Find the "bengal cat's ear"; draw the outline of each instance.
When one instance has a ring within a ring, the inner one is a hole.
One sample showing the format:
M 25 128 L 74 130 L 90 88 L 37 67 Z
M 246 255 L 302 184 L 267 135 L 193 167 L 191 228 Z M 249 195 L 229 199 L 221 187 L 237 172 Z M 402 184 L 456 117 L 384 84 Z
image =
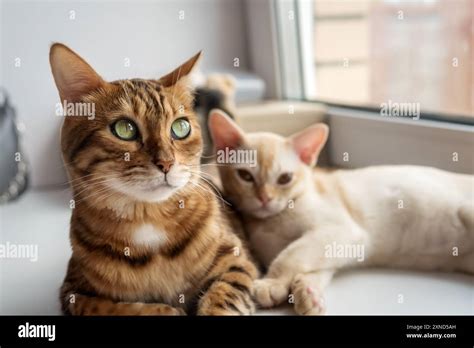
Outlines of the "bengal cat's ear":
M 209 128 L 216 150 L 219 150 L 227 148 L 231 149 L 235 149 L 243 144 L 245 136 L 244 131 L 224 112 L 218 109 L 214 109 L 210 111 L 209 116 L 208 124 Z
M 59 43 L 54 43 L 50 49 L 50 63 L 54 79 L 62 102 L 65 100 L 69 102 L 74 102 L 79 100 L 85 95 L 103 86 L 105 82 L 94 70 L 89 64 L 78 55 L 66 46 Z
M 173 86 L 184 77 L 190 74 L 190 73 L 199 61 L 202 55 L 202 51 L 200 51 L 177 68 L 168 74 L 160 78 L 159 81 L 164 87 L 169 87 Z
M 329 128 L 326 124 L 318 123 L 307 128 L 300 132 L 293 135 L 288 138 L 295 151 L 298 155 L 301 161 L 311 166 L 315 165 L 317 161 L 319 155 L 327 140 L 329 132 Z

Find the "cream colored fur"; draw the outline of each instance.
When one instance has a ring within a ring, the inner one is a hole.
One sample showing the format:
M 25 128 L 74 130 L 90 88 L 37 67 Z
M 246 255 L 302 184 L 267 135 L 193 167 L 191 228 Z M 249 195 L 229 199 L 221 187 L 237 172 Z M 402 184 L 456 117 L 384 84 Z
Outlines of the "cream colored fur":
M 323 290 L 337 269 L 362 266 L 381 266 L 474 273 L 474 176 L 456 174 L 428 167 L 412 166 L 377 166 L 360 169 L 327 171 L 311 168 L 327 138 L 327 126 L 316 125 L 288 139 L 269 133 L 244 133 L 220 112 L 214 110 L 210 122 L 211 130 L 215 139 L 221 136 L 215 125 L 239 135 L 240 140 L 229 146 L 257 150 L 258 165 L 253 169 L 241 163 L 219 167 L 225 193 L 243 214 L 252 249 L 257 257 L 268 269 L 265 278 L 255 281 L 255 297 L 262 307 L 270 307 L 293 298 L 297 314 L 320 314 L 324 312 Z M 281 188 L 276 181 L 281 173 L 293 172 L 293 181 Z M 248 170 L 254 178 L 253 182 L 244 181 L 236 173 L 239 168 Z M 264 208 L 258 197 L 262 189 L 272 198 Z M 310 143 L 316 139 L 307 149 L 301 140 Z M 308 150 L 313 154 L 310 158 L 303 156 Z M 347 252 L 337 255 L 338 248 Z M 359 251 L 358 256 L 346 250 Z

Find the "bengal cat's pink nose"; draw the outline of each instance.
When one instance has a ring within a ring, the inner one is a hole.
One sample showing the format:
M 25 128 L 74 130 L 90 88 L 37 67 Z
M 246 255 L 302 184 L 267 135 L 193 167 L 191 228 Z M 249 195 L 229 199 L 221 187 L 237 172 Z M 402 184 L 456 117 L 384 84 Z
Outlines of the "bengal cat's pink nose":
M 159 160 L 156 165 L 164 174 L 168 173 L 171 168 L 171 167 L 174 163 L 174 160 Z

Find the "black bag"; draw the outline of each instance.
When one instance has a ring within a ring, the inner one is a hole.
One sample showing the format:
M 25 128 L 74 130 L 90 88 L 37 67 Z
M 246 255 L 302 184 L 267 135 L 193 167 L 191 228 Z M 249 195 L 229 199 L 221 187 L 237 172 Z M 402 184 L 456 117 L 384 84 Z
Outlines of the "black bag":
M 15 111 L 9 103 L 8 96 L 4 90 L 0 89 L 0 204 L 10 201 L 16 198 L 26 190 L 28 179 L 27 171 L 28 167 L 20 147 L 19 135 L 20 131 L 16 120 Z

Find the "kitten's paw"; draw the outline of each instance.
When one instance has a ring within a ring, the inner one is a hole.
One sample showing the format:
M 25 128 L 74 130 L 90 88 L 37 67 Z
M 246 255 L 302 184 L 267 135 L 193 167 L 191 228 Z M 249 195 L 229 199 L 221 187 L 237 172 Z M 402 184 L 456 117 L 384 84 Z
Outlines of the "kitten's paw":
M 281 303 L 287 299 L 288 294 L 289 290 L 285 283 L 278 279 L 265 278 L 261 279 L 254 280 L 253 286 L 254 290 L 254 297 L 258 304 L 265 308 L 273 307 Z
M 324 298 L 322 293 L 317 287 L 313 286 L 306 280 L 304 275 L 299 275 L 295 277 L 295 278 L 291 286 L 291 292 L 294 296 L 294 306 L 295 312 L 299 315 L 320 315 L 325 314 L 326 311 Z

